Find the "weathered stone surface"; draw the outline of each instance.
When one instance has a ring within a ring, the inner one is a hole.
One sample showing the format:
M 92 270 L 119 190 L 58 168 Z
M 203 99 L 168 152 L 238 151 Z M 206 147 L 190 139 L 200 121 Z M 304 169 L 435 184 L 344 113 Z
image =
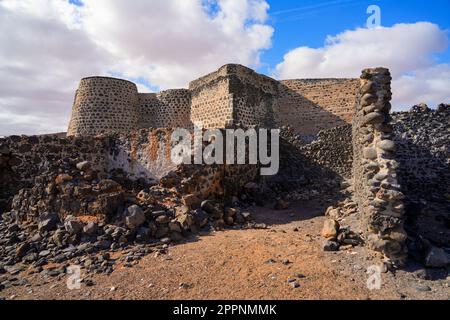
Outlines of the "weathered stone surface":
M 382 140 L 378 143 L 378 147 L 385 151 L 387 151 L 391 152 L 395 151 L 395 143 L 391 140 Z
M 384 122 L 385 118 L 385 117 L 382 113 L 378 112 L 374 112 L 367 114 L 364 118 L 362 122 L 363 125 L 374 124 L 376 124 Z
M 432 247 L 427 256 L 425 262 L 427 267 L 431 267 L 436 268 L 447 267 L 445 266 L 450 265 L 450 257 L 442 248 Z
M 69 216 L 65 218 L 64 226 L 66 230 L 69 234 L 77 234 L 83 229 L 84 225 L 73 216 Z
M 367 147 L 363 149 L 363 156 L 365 159 L 374 160 L 377 158 L 377 152 L 375 148 Z

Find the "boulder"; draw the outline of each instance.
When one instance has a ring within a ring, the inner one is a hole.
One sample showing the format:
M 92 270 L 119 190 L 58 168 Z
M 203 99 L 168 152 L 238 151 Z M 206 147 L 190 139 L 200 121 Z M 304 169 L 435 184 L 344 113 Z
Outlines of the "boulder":
M 323 250 L 326 251 L 338 251 L 340 246 L 338 242 L 332 241 L 330 240 L 328 240 L 324 242 L 323 246 Z
M 129 229 L 134 229 L 142 225 L 146 220 L 146 219 L 145 215 L 143 211 L 140 207 L 136 205 L 132 205 L 126 210 L 125 223 Z
M 175 232 L 181 233 L 182 231 L 182 230 L 181 226 L 179 222 L 175 220 L 171 221 L 170 221 L 168 225 L 170 231 Z
M 426 267 L 439 268 L 445 267 L 450 264 L 450 258 L 448 254 L 441 248 L 436 247 L 432 247 L 428 253 L 425 260 Z
M 221 219 L 223 215 L 223 214 L 216 203 L 210 200 L 206 200 L 201 203 L 201 209 L 205 212 L 211 216 L 215 219 Z
M 325 238 L 334 238 L 337 236 L 339 229 L 339 224 L 336 220 L 332 219 L 328 219 L 326 220 L 325 220 L 321 233 L 321 235 Z
M 69 234 L 74 235 L 72 234 L 77 234 L 82 230 L 84 226 L 82 222 L 78 221 L 74 216 L 68 216 L 65 220 L 64 225 L 65 229 Z
M 208 222 L 208 216 L 203 210 L 199 209 L 196 210 L 192 212 L 194 213 L 192 215 L 194 223 L 200 228 L 205 226 Z
M 90 221 L 84 226 L 83 231 L 86 234 L 91 235 L 96 233 L 98 229 L 98 227 L 97 223 Z
M 39 216 L 38 229 L 40 231 L 50 231 L 54 230 L 59 222 L 59 218 L 57 214 L 56 213 L 44 212 Z
M 184 230 L 188 230 L 194 224 L 194 220 L 191 214 L 185 214 L 184 215 L 178 216 L 176 219 L 176 220 L 181 226 Z
M 191 208 L 200 206 L 201 202 L 201 201 L 196 195 L 192 194 L 189 194 L 182 197 L 182 201 L 184 205 Z

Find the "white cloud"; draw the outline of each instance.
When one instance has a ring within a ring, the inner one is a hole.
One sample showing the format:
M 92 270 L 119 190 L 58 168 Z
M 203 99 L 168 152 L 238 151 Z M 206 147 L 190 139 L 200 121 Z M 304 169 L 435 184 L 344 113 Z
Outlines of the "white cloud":
M 114 0 L 83 0 L 84 6 L 80 7 L 71 4 L 66 0 L 0 0 L 0 113 L 0 135 L 23 133 L 27 134 L 62 131 L 66 130 L 74 93 L 80 78 L 91 75 L 119 74 L 128 78 L 141 79 L 146 83 L 162 88 L 185 87 L 189 81 L 226 63 L 236 62 L 255 67 L 259 64 L 260 51 L 270 47 L 273 28 L 266 24 L 268 5 L 264 0 L 172 0 L 136 0 L 132 1 Z
M 89 39 L 84 32 L 70 27 L 67 15 L 61 14 L 61 10 L 65 12 L 62 5 L 63 1 L 47 1 L 43 0 L 21 1 L 4 0 L 0 2 L 0 75 L 0 111 L 2 115 L 0 119 L 0 135 L 9 134 L 26 134 L 62 131 L 66 130 L 75 89 L 80 78 L 85 75 L 99 73 L 105 68 L 104 59 L 104 52 Z
M 127 77 L 143 77 L 153 84 L 164 89 L 174 87 L 186 86 L 187 82 L 226 63 L 236 62 L 256 67 L 259 62 L 259 51 L 270 47 L 273 28 L 265 24 L 268 7 L 266 1 L 256 0 L 218 0 L 219 11 L 211 16 L 205 2 L 197 0 L 156 0 L 152 1 L 136 0 L 132 2 L 117 0 L 85 0 L 80 12 L 83 27 L 92 39 L 102 47 L 106 48 L 116 59 L 116 63 L 111 67 L 114 71 L 123 73 Z
M 413 24 L 398 24 L 388 28 L 384 27 L 375 29 L 358 29 L 344 32 L 337 35 L 328 37 L 324 46 L 320 48 L 299 47 L 287 53 L 281 63 L 276 66 L 275 76 L 281 78 L 358 77 L 362 69 L 367 67 L 380 66 L 389 67 L 393 76 L 393 104 L 396 109 L 407 107 L 419 102 L 427 102 L 433 105 L 450 100 L 449 72 L 450 66 L 446 64 L 438 64 L 433 58 L 434 54 L 444 51 L 448 46 L 449 42 L 447 32 L 440 29 L 437 25 L 425 22 L 420 22 Z

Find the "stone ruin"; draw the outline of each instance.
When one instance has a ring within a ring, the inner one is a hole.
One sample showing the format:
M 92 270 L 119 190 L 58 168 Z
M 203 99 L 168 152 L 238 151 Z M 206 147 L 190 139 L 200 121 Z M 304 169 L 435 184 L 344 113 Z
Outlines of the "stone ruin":
M 240 65 L 226 65 L 218 70 L 190 83 L 189 88 L 144 94 L 138 93 L 135 84 L 121 79 L 94 77 L 82 79 L 76 94 L 67 135 L 11 136 L 0 139 L 0 200 L 2 245 L 0 256 L 7 267 L 21 261 L 38 268 L 47 263 L 76 259 L 85 261 L 84 255 L 102 252 L 96 271 L 109 273 L 113 270 L 107 251 L 117 250 L 133 243 L 138 244 L 125 263 L 131 263 L 149 252 L 164 252 L 169 244 L 205 228 L 219 229 L 228 227 L 261 228 L 266 227 L 253 222 L 248 206 L 274 204 L 276 209 L 286 209 L 291 201 L 321 198 L 330 206 L 323 211 L 329 217 L 321 234 L 327 238 L 323 249 L 331 250 L 363 244 L 377 252 L 394 266 L 401 266 L 409 256 L 433 267 L 445 267 L 449 262 L 450 224 L 450 112 L 449 105 L 442 104 L 436 111 L 419 104 L 409 112 L 391 113 L 391 78 L 387 68 L 364 69 L 360 79 L 318 79 L 277 81 Z M 179 127 L 191 130 L 198 120 L 207 128 L 280 128 L 280 170 L 276 176 L 260 177 L 260 165 L 175 165 L 170 161 L 171 133 Z M 354 215 L 359 223 L 359 231 L 339 227 L 339 220 L 345 215 Z

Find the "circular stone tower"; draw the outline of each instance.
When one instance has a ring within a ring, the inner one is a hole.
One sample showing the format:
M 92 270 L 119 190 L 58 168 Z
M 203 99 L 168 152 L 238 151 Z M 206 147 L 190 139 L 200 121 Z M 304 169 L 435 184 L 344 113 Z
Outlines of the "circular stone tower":
M 78 136 L 95 135 L 105 133 L 130 131 L 138 127 L 138 92 L 135 84 L 125 80 L 107 77 L 89 77 L 81 80 L 79 87 L 76 93 L 67 135 L 70 136 Z

